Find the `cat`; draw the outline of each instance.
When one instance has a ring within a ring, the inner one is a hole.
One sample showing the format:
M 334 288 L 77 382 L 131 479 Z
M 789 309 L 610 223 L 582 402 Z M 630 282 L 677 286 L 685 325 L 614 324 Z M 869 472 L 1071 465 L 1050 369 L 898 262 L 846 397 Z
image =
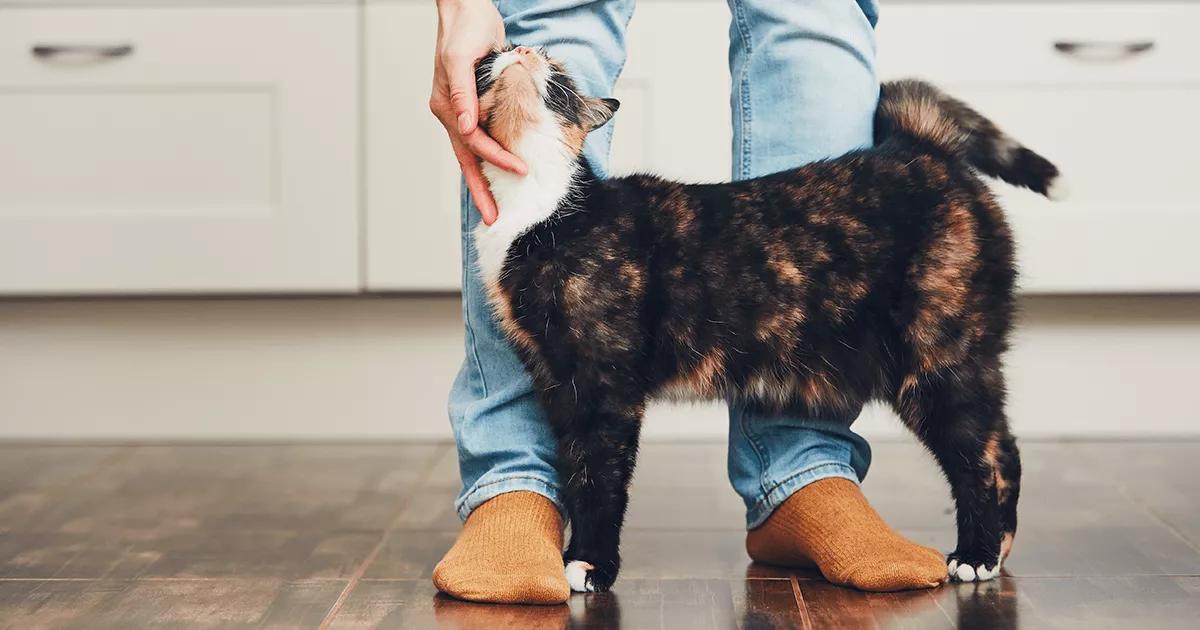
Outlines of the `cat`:
M 1004 412 L 1005 388 L 1001 362 L 1014 316 L 1014 245 L 1004 214 L 977 171 L 1052 197 L 1062 189 L 1058 168 L 1007 136 L 981 115 L 926 83 L 910 80 L 884 83 L 876 112 L 876 146 L 767 176 L 733 183 L 685 184 L 643 174 L 599 180 L 581 154 L 585 137 L 615 115 L 618 101 L 581 95 L 564 67 L 541 50 L 510 46 L 487 55 L 475 65 L 482 127 L 529 166 L 525 177 L 484 164 L 500 217 L 472 234 L 482 277 L 494 315 L 526 366 L 557 439 L 561 496 L 573 533 L 564 555 L 566 577 L 575 591 L 608 591 L 620 570 L 619 542 L 646 401 L 660 397 L 734 400 L 765 413 L 854 418 L 866 401 L 885 401 L 935 457 L 950 484 L 957 511 L 957 547 L 947 558 L 950 580 L 991 580 L 1009 552 L 1016 528 L 1021 461 Z

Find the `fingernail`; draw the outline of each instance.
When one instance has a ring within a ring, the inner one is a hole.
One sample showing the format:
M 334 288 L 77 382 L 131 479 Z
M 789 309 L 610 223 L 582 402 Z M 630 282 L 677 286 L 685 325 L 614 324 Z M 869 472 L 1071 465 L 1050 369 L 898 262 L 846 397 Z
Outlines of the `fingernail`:
M 470 131 L 470 126 L 471 118 L 469 112 L 463 112 L 458 117 L 459 133 L 465 135 Z

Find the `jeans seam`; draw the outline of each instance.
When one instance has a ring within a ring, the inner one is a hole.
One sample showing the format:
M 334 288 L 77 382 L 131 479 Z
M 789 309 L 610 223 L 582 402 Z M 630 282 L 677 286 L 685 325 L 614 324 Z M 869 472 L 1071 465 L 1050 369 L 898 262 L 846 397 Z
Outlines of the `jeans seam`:
M 758 458 L 760 463 L 760 469 L 761 473 L 758 480 L 762 495 L 766 496 L 768 492 L 767 487 L 767 475 L 770 468 L 770 458 L 766 448 L 759 441 L 758 436 L 751 428 L 751 423 L 747 422 L 748 414 L 743 410 L 739 415 L 739 422 L 743 434 Z
M 750 164 L 752 153 L 751 129 L 752 125 L 752 111 L 748 84 L 749 80 L 749 59 L 753 52 L 753 43 L 743 7 L 740 0 L 733 0 L 731 4 L 733 8 L 734 20 L 741 39 L 745 57 L 746 58 L 738 78 L 738 95 L 740 107 L 741 129 L 741 158 L 738 179 L 747 179 L 752 171 Z
M 483 398 L 488 397 L 488 387 L 477 345 L 475 332 L 471 324 L 473 311 L 470 296 L 471 291 L 470 282 L 470 266 L 474 264 L 472 253 L 474 249 L 473 236 L 473 231 L 470 227 L 469 217 L 464 217 L 464 225 L 466 233 L 462 246 L 467 251 L 463 261 L 462 278 L 462 299 L 464 314 L 464 326 L 466 333 L 465 343 L 469 350 L 469 359 L 475 370 L 481 385 Z M 463 198 L 468 213 L 474 210 L 474 204 L 470 202 L 469 194 L 465 190 L 464 183 Z

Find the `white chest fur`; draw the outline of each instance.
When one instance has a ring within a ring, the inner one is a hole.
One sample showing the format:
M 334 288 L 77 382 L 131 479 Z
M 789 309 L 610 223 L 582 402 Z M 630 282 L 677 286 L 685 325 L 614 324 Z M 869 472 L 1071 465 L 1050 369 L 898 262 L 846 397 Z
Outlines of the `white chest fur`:
M 513 241 L 534 226 L 550 217 L 561 201 L 570 191 L 578 166 L 575 158 L 562 141 L 561 130 L 551 117 L 527 131 L 514 148 L 514 153 L 524 160 L 528 168 L 527 176 L 518 176 L 486 163 L 483 168 L 499 210 L 499 217 L 490 227 L 480 222 L 474 232 L 479 268 L 486 285 L 499 280 L 510 247 Z

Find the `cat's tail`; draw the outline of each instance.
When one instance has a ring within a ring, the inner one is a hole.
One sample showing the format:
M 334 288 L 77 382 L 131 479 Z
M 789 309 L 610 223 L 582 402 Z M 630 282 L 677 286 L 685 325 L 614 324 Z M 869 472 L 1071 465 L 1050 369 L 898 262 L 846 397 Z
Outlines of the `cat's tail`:
M 1034 191 L 1053 199 L 1065 198 L 1066 188 L 1058 168 L 1049 161 L 1005 134 L 991 121 L 962 102 L 946 94 L 931 84 L 917 80 L 902 80 L 883 83 L 876 115 L 875 140 L 878 145 L 900 141 L 914 142 L 962 160 L 982 173 Z

